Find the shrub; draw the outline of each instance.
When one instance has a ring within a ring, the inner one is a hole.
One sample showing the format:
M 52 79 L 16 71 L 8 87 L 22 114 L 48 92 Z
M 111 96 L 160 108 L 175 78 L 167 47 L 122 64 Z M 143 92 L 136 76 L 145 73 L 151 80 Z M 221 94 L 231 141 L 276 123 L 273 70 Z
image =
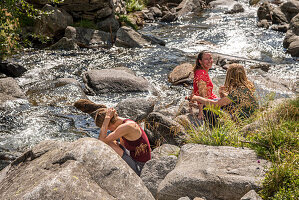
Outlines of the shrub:
M 144 1 L 138 0 L 126 0 L 126 9 L 128 12 L 141 11 L 144 7 L 145 6 L 143 2 Z

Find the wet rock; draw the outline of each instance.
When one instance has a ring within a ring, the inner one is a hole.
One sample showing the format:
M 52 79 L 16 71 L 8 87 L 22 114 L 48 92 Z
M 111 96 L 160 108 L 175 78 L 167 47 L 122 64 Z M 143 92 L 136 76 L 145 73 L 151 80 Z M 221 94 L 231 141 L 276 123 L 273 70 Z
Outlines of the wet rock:
M 158 112 L 151 112 L 145 121 L 145 129 L 150 131 L 152 133 L 153 137 L 151 140 L 152 144 L 159 145 L 167 143 L 168 144 L 180 145 L 183 141 L 184 137 L 184 129 L 180 124 Z
M 165 42 L 152 36 L 144 35 L 141 34 L 129 27 L 123 26 L 125 27 L 121 27 L 117 32 L 115 45 L 119 47 L 123 47 L 132 48 L 136 47 L 139 48 L 152 45 L 153 44 L 165 45 Z
M 273 6 L 268 2 L 264 2 L 266 3 L 262 3 L 260 7 L 258 9 L 257 14 L 259 21 L 263 20 L 272 21 L 272 14 Z
M 154 99 L 140 98 L 128 98 L 118 103 L 116 107 L 117 112 L 119 116 L 131 119 L 135 121 L 141 121 L 145 119 L 154 109 L 155 101 Z
M 83 47 L 84 48 L 88 47 L 89 48 L 93 48 L 104 47 L 112 43 L 111 39 L 111 35 L 109 33 L 102 31 L 80 27 L 74 27 L 68 26 L 65 30 L 65 37 L 71 39 L 75 41 L 79 47 Z
M 260 0 L 249 0 L 249 5 L 257 5 L 255 4 L 259 3 Z
M 240 200 L 262 200 L 262 198 L 253 190 L 251 190 L 243 196 Z
M 169 172 L 173 170 L 175 167 L 177 159 L 177 157 L 173 155 L 170 155 L 166 156 L 154 158 L 153 158 L 147 162 L 146 163 L 141 173 L 140 179 L 141 178 L 145 185 L 155 198 L 157 195 L 157 190 L 159 185 Z
M 289 47 L 288 48 L 287 52 L 291 54 L 291 56 L 295 57 L 299 57 L 299 41 L 298 39 L 295 41 L 290 43 Z
M 160 21 L 163 22 L 172 22 L 177 20 L 178 18 L 177 14 L 173 13 L 169 11 L 166 11 L 166 12 L 163 16 Z
M 91 199 L 131 199 L 152 200 L 154 199 L 141 180 L 129 166 L 108 146 L 99 140 L 91 138 L 83 138 L 71 143 L 67 142 L 53 141 L 44 141 L 25 153 L 10 164 L 10 165 L 0 172 L 0 199 L 9 199 L 13 196 L 19 199 Z
M 160 17 L 162 17 L 162 12 L 159 8 L 155 7 L 151 7 L 150 9 L 149 7 L 149 10 L 153 15 L 155 18 Z
M 261 63 L 254 65 L 250 66 L 250 69 L 260 69 L 266 72 L 268 72 L 271 66 L 270 64 L 266 64 Z
M 14 77 L 18 77 L 20 76 L 27 71 L 27 69 L 20 65 L 16 63 L 13 63 L 5 61 L 0 61 L 0 73 L 2 73 L 6 75 L 7 76 Z
M 283 42 L 283 46 L 284 48 L 288 48 L 292 42 L 299 40 L 299 36 L 295 35 L 292 31 L 292 30 L 289 29 L 286 34 Z
M 281 24 L 281 25 L 289 23 L 288 22 L 288 21 L 285 15 L 281 10 L 279 7 L 277 7 L 273 9 L 272 14 L 272 20 L 273 24 Z
M 244 12 L 244 9 L 242 5 L 237 3 L 237 4 L 234 5 L 232 9 L 224 13 L 229 14 L 233 14 L 237 13 Z
M 160 184 L 158 188 L 158 198 L 162 200 L 166 199 L 168 200 L 177 199 L 180 197 L 188 195 L 191 198 L 204 196 L 208 200 L 220 199 L 227 200 L 239 200 L 244 194 L 252 189 L 259 189 L 261 181 L 264 177 L 265 166 L 269 167 L 269 163 L 265 160 L 260 159 L 253 150 L 222 146 L 217 147 L 195 144 L 186 144 L 181 149 L 175 169 L 170 172 Z
M 50 48 L 52 50 L 78 50 L 79 48 L 79 47 L 73 39 L 69 39 L 69 38 L 64 37 L 60 39 L 57 43 L 53 44 Z
M 193 79 L 193 65 L 189 63 L 184 63 L 180 65 L 175 67 L 173 71 L 168 75 L 168 78 L 169 82 L 175 85 L 183 83 L 192 83 Z
M 9 77 L 7 78 L 1 78 L 0 81 L 0 104 L 4 103 L 6 101 L 11 100 L 22 99 L 26 99 L 26 97 L 25 95 L 17 83 L 13 78 Z
M 43 11 L 50 12 L 50 14 L 48 15 L 42 15 L 40 20 L 37 21 L 33 31 L 37 34 L 43 34 L 44 36 L 53 37 L 59 35 L 64 32 L 65 28 L 69 25 L 73 24 L 73 20 L 72 16 L 65 11 L 65 10 L 57 8 L 47 4 L 42 9 Z
M 299 55 L 298 47 L 299 39 L 299 14 L 297 14 L 291 21 L 289 30 L 287 32 L 283 42 L 283 46 L 288 49 L 287 51 L 294 57 L 298 57 Z
M 111 16 L 98 22 L 97 25 L 98 29 L 109 33 L 116 33 L 120 26 L 119 22 L 116 19 L 114 15 L 111 15 Z
M 90 70 L 83 74 L 83 80 L 86 86 L 86 87 L 90 88 L 90 90 L 96 94 L 108 93 L 111 92 L 115 93 L 134 92 L 145 92 L 150 90 L 150 86 L 149 82 L 145 79 L 144 78 L 135 76 L 123 70 L 107 69 L 104 69 L 100 70 Z
M 273 30 L 286 33 L 289 28 L 289 24 L 285 24 L 283 25 L 272 25 L 271 28 Z
M 167 45 L 166 44 L 166 42 L 160 39 L 155 37 L 152 35 L 147 35 L 143 34 L 142 37 L 148 41 L 153 45 L 158 45 L 156 44 L 163 46 Z
M 206 3 L 204 1 L 200 0 L 183 0 L 175 9 L 176 13 L 177 11 L 177 16 L 180 17 L 185 15 L 189 13 L 194 11 L 195 9 L 198 12 L 202 11 L 206 6 Z
M 27 94 L 29 101 L 30 102 L 34 105 L 52 105 L 59 106 L 72 105 L 76 100 L 83 99 L 87 99 L 87 97 L 84 92 L 80 85 L 76 80 L 72 79 L 65 79 L 61 78 L 63 79 L 58 79 L 55 81 L 48 81 L 42 82 L 38 84 L 33 87 L 28 89 Z
M 288 1 L 284 3 L 280 6 L 281 11 L 284 13 L 288 21 L 290 22 L 294 16 L 296 16 L 299 12 L 299 2 L 295 0 L 291 0 L 289 1 Z
M 262 20 L 257 23 L 258 28 L 259 27 L 261 27 L 267 29 L 270 27 L 271 23 L 272 22 L 270 22 L 265 19 Z

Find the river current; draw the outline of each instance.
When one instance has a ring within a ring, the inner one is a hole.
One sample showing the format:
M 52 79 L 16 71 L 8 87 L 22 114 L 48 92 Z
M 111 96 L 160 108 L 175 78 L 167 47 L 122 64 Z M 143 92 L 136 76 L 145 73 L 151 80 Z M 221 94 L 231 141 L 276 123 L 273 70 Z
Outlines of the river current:
M 205 49 L 220 54 L 232 56 L 241 60 L 246 67 L 249 76 L 256 86 L 258 95 L 261 99 L 274 91 L 276 98 L 285 97 L 294 97 L 298 92 L 298 60 L 290 56 L 282 46 L 285 33 L 278 32 L 257 27 L 257 7 L 249 6 L 248 1 L 240 1 L 246 12 L 234 14 L 223 14 L 233 6 L 229 5 L 219 6 L 201 13 L 191 14 L 173 23 L 163 23 L 157 22 L 145 25 L 140 32 L 158 37 L 166 42 L 166 46 L 154 46 L 145 48 L 129 49 L 114 47 L 110 49 L 84 49 L 77 51 L 57 51 L 29 49 L 25 52 L 16 56 L 12 59 L 29 70 L 22 77 L 16 78 L 18 83 L 29 99 L 12 102 L 6 102 L 6 110 L 0 110 L 0 152 L 15 155 L 19 154 L 43 140 L 52 139 L 71 141 L 81 137 L 97 135 L 98 130 L 90 117 L 74 109 L 72 105 L 76 98 L 76 88 L 66 87 L 59 92 L 68 100 L 56 102 L 56 97 L 52 97 L 41 92 L 32 92 L 32 88 L 43 87 L 44 83 L 61 78 L 75 78 L 83 87 L 82 74 L 88 70 L 95 69 L 103 69 L 117 67 L 127 67 L 133 70 L 137 76 L 145 77 L 158 91 L 158 101 L 157 106 L 176 105 L 183 101 L 185 95 L 190 93 L 191 86 L 187 87 L 181 85 L 173 86 L 168 81 L 167 76 L 177 65 L 187 62 L 194 64 L 195 57 L 198 52 Z M 114 106 L 123 99 L 134 97 L 152 97 L 152 93 L 131 93 L 129 94 L 105 94 L 98 96 L 87 96 L 92 100 L 110 106 Z M 209 73 L 215 85 L 215 91 L 223 83 L 226 71 L 219 67 L 215 67 Z M 265 62 L 271 65 L 270 69 L 267 73 L 259 69 L 250 69 L 250 66 L 260 62 Z

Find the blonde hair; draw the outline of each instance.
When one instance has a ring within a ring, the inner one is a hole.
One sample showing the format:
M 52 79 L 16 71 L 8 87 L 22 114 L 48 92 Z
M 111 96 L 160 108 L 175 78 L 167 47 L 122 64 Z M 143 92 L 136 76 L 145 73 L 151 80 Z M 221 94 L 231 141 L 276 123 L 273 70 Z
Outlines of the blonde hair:
M 100 127 L 101 127 L 104 121 L 107 111 L 108 110 L 106 106 L 102 104 L 97 104 L 89 100 L 85 99 L 81 99 L 77 101 L 74 104 L 75 107 L 85 113 L 87 113 L 91 115 L 91 117 L 93 117 L 97 126 Z M 112 118 L 111 117 L 110 123 L 114 124 L 118 116 L 116 112 Z
M 253 83 L 247 79 L 246 73 L 243 65 L 235 63 L 231 64 L 230 64 L 227 71 L 225 83 L 224 85 L 228 93 L 229 91 L 229 93 L 234 89 L 240 87 L 245 87 L 249 89 L 252 93 L 255 91 L 255 88 Z

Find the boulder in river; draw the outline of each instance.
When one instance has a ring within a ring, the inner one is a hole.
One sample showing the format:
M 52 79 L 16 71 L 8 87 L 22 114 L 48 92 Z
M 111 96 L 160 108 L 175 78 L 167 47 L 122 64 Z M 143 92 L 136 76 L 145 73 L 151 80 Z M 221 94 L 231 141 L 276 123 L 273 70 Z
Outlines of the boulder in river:
M 155 101 L 154 99 L 142 98 L 130 98 L 123 100 L 117 104 L 116 109 L 119 116 L 124 117 L 131 119 L 135 121 L 141 121 L 145 119 L 154 109 Z
M 11 100 L 22 99 L 26 99 L 26 97 L 25 95 L 17 83 L 13 78 L 9 77 L 7 78 L 1 78 L 0 81 L 0 104 L 4 103 L 6 101 Z
M 168 75 L 168 78 L 169 82 L 175 85 L 182 83 L 192 83 L 193 79 L 193 65 L 189 63 L 184 63 L 175 67 L 172 72 Z
M 114 69 L 104 69 L 100 70 L 90 70 L 83 74 L 83 80 L 86 86 L 92 93 L 99 94 L 112 92 L 113 93 L 136 92 L 145 92 L 150 91 L 151 87 L 148 81 L 142 77 L 138 77 L 124 70 Z
M 154 198 L 134 171 L 106 144 L 94 138 L 83 138 L 74 142 L 48 141 L 44 141 L 25 153 L 14 161 L 0 172 L 0 199 L 30 199 L 84 199 L 88 200 L 101 199 L 106 199 L 125 200 L 129 199 L 154 200 Z
M 262 200 L 262 198 L 253 190 L 251 190 L 243 196 L 240 200 Z
M 224 13 L 229 14 L 233 14 L 237 13 L 244 12 L 244 9 L 242 5 L 237 3 L 235 4 L 234 4 L 233 8 L 230 10 Z
M 0 73 L 2 73 L 6 75 L 7 76 L 14 77 L 18 77 L 20 76 L 27 71 L 27 69 L 23 67 L 23 66 L 19 64 L 6 61 L 0 61 Z
M 238 200 L 248 192 L 253 189 L 257 190 L 261 188 L 260 185 L 265 173 L 265 166 L 269 167 L 269 163 L 265 160 L 258 158 L 254 150 L 223 146 L 218 147 L 195 144 L 186 144 L 181 149 L 175 169 L 170 172 L 160 184 L 158 188 L 158 196 L 159 200 L 176 200 L 183 196 L 187 196 L 191 198 L 198 197 L 204 197 L 208 200 Z
M 119 47 L 136 48 L 140 48 L 148 46 L 157 44 L 166 46 L 165 45 L 165 42 L 162 41 L 156 38 L 153 38 L 153 36 L 147 36 L 143 35 L 129 27 L 124 26 L 120 28 L 119 28 L 117 32 L 116 37 L 115 45 Z

